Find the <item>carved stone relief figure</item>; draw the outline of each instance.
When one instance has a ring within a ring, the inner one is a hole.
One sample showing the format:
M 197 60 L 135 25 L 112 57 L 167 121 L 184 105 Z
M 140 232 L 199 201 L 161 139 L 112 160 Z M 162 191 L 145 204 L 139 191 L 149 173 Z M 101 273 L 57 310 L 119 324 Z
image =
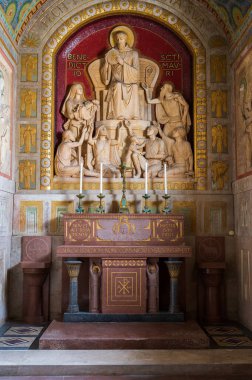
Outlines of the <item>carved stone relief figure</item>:
M 124 26 L 120 26 L 113 29 L 110 35 L 110 40 L 112 48 L 105 56 L 105 63 L 101 70 L 101 77 L 104 84 L 108 86 L 108 91 L 106 99 L 108 103 L 107 119 L 115 119 L 119 120 L 126 119 L 139 119 L 139 98 L 138 91 L 139 69 L 139 59 L 138 52 L 132 49 L 134 38 L 132 31 L 128 28 Z
M 252 94 L 251 90 L 250 85 L 244 77 L 240 85 L 240 109 L 242 117 L 244 129 L 243 136 L 243 143 L 245 150 L 245 169 L 247 170 L 252 167 Z
M 7 67 L 4 66 L 5 62 L 0 60 L 0 172 L 8 175 L 10 174 L 11 152 L 10 144 L 11 122 L 11 79 L 8 72 Z
M 146 144 L 145 137 L 144 140 L 138 136 L 133 132 L 129 121 L 125 121 L 125 125 L 128 129 L 129 133 L 129 143 L 127 151 L 125 157 L 125 161 L 126 167 L 130 167 L 133 163 L 134 168 L 134 172 L 133 177 L 136 178 L 140 178 L 142 173 L 142 168 L 146 167 L 145 166 L 146 161 L 144 157 L 145 154 L 142 150 Z
M 172 82 L 167 82 L 161 87 L 159 98 L 150 99 L 149 96 L 148 87 L 144 84 L 142 84 L 146 94 L 146 98 L 148 103 L 156 105 L 156 118 L 159 123 L 164 125 L 163 132 L 167 137 L 171 137 L 173 129 L 177 127 L 183 126 L 188 133 L 191 125 L 191 121 L 189 113 L 189 106 L 182 95 L 178 92 L 174 92 L 174 86 Z M 166 145 L 167 152 L 169 153 L 170 144 L 172 141 L 167 140 Z
M 165 159 L 166 155 L 165 149 L 165 145 L 162 139 L 158 137 L 157 138 L 158 131 L 159 133 L 157 125 L 153 125 L 147 128 L 147 135 L 148 139 L 146 140 L 146 144 L 145 148 L 146 152 L 145 157 L 147 159 L 148 163 L 148 176 L 152 178 L 155 178 L 161 170 L 162 168 L 162 161 Z M 146 172 L 145 174 L 144 172 L 144 178 L 145 176 Z
M 79 141 L 76 141 L 73 132 L 70 130 L 64 131 L 62 135 L 62 141 L 59 146 L 56 153 L 55 160 L 55 169 L 56 175 L 64 177 L 80 177 L 80 162 L 77 157 L 77 154 L 75 148 L 81 146 L 84 140 L 86 129 L 83 129 L 81 137 Z M 83 174 L 90 176 L 98 176 L 98 174 L 94 172 L 88 170 L 84 168 Z
M 95 137 L 93 139 L 91 131 L 89 138 L 88 143 L 93 149 L 93 158 L 94 168 L 99 174 L 100 170 L 100 164 L 103 163 L 103 173 L 104 177 L 114 177 L 121 178 L 121 173 L 118 168 L 120 164 L 120 160 L 117 149 L 116 149 L 120 142 L 120 123 L 118 126 L 119 130 L 118 139 L 112 140 L 108 138 L 108 133 L 106 127 L 102 125 L 97 128 Z
M 93 126 L 95 116 L 99 103 L 97 100 L 93 100 L 89 101 L 85 98 L 83 89 L 82 84 L 78 83 L 72 85 L 64 102 L 62 107 L 61 112 L 67 119 L 63 126 L 65 130 L 69 129 L 73 133 L 75 138 L 80 138 L 81 133 L 84 126 L 91 127 Z
M 171 146 L 170 153 L 172 153 L 165 158 L 168 164 L 167 174 L 181 177 L 188 176 L 193 176 L 193 155 L 190 143 L 186 141 L 186 137 L 187 133 L 185 128 L 181 126 L 182 127 L 177 127 L 173 130 L 172 134 L 173 142 Z M 164 177 L 164 170 L 161 170 L 158 174 L 159 177 Z M 162 137 L 163 132 L 159 126 L 159 132 Z
M 86 162 L 83 164 L 90 170 L 92 170 L 92 166 L 88 159 L 90 156 L 89 145 L 88 147 L 87 141 L 89 137 L 90 132 L 93 126 L 96 113 L 99 105 L 99 101 L 95 100 L 86 100 L 83 89 L 82 84 L 78 83 L 72 85 L 64 102 L 62 107 L 61 112 L 67 119 L 63 126 L 64 130 L 69 130 L 73 133 L 74 137 L 77 141 L 79 140 L 83 129 L 85 129 L 84 140 L 86 143 L 83 147 L 80 144 L 78 149 L 79 155 L 79 162 L 82 154 L 86 158 Z

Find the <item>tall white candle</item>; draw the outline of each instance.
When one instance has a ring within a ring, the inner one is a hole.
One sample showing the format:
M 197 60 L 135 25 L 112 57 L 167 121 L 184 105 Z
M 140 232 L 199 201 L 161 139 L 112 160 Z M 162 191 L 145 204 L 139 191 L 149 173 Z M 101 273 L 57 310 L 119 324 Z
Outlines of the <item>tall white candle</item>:
M 82 194 L 82 188 L 83 174 L 83 164 L 81 161 L 80 166 L 80 194 Z
M 103 190 L 103 164 L 101 161 L 100 166 L 100 194 L 102 194 Z
M 148 194 L 148 162 L 145 162 L 145 194 Z
M 167 166 L 165 162 L 164 167 L 164 182 L 165 196 L 167 193 Z

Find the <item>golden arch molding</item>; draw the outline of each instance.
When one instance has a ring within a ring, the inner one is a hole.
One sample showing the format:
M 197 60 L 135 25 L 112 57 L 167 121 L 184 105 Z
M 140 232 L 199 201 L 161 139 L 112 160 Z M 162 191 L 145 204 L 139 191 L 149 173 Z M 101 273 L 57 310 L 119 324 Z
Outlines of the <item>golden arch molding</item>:
M 67 38 L 81 27 L 86 24 L 96 19 L 117 14 L 125 14 L 140 15 L 151 18 L 155 21 L 164 25 L 178 35 L 187 45 L 193 56 L 194 110 L 194 161 L 195 183 L 180 182 L 176 183 L 169 183 L 168 188 L 172 190 L 207 190 L 207 110 L 206 87 L 206 51 L 200 40 L 186 23 L 170 12 L 147 2 L 131 0 L 133 1 L 122 1 L 101 3 L 82 10 L 64 22 L 52 35 L 43 48 L 42 57 L 42 83 L 41 106 L 41 121 L 40 186 L 41 190 L 48 190 L 59 189 L 53 182 L 54 154 L 54 104 L 55 96 L 54 92 L 55 64 L 55 57 L 57 52 Z M 129 183 L 129 189 L 134 190 L 142 190 L 144 184 L 141 180 Z M 90 182 L 86 180 L 84 186 L 84 190 L 96 190 L 98 183 Z M 60 189 L 77 189 L 78 184 L 61 184 Z M 153 182 L 153 189 L 158 190 L 163 190 L 163 184 L 161 181 Z M 111 182 L 113 191 L 121 188 L 121 183 L 115 182 Z

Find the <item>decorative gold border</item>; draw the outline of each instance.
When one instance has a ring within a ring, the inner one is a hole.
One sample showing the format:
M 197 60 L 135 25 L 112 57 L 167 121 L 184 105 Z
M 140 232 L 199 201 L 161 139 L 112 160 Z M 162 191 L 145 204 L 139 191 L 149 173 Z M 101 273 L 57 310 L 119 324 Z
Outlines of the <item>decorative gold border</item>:
M 41 126 L 41 154 L 40 177 L 40 186 L 41 190 L 61 189 L 78 189 L 78 184 L 53 184 L 54 152 L 54 104 L 55 58 L 58 50 L 71 34 L 75 33 L 79 28 L 96 19 L 112 15 L 123 14 L 141 15 L 152 19 L 166 26 L 179 36 L 189 48 L 193 55 L 194 74 L 194 162 L 195 178 L 197 182 L 194 189 L 201 190 L 207 190 L 207 135 L 206 131 L 207 117 L 206 78 L 206 52 L 204 47 L 199 39 L 186 23 L 170 12 L 160 7 L 148 3 L 144 1 L 126 0 L 124 1 L 119 0 L 97 4 L 82 10 L 64 22 L 52 35 L 44 47 L 42 55 L 42 87 L 41 110 L 42 125 Z M 179 181 L 174 188 L 180 190 L 192 189 L 192 188 Z M 96 184 L 92 183 L 92 187 L 97 189 Z
M 21 201 L 20 204 L 20 211 L 19 224 L 19 228 L 20 232 L 27 232 L 25 227 L 26 225 L 26 211 L 27 207 L 36 207 L 38 212 L 37 217 L 37 233 L 41 233 L 43 230 L 43 201 Z

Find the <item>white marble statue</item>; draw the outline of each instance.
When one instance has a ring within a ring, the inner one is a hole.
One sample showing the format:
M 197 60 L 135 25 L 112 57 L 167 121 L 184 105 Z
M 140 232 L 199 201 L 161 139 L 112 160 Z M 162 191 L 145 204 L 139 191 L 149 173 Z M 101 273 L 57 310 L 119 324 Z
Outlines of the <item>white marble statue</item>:
M 145 157 L 148 162 L 148 177 L 153 178 L 157 177 L 162 168 L 162 161 L 165 159 L 166 155 L 165 149 L 165 145 L 162 139 L 158 137 L 157 136 L 158 132 L 158 128 L 156 124 L 149 126 L 147 129 L 147 137 L 145 148 L 146 154 L 145 152 Z M 144 171 L 144 178 L 146 174 Z
M 190 143 L 186 139 L 187 134 L 185 128 L 181 126 L 182 127 L 176 127 L 172 132 L 172 143 L 170 151 L 171 154 L 166 157 L 166 160 L 168 164 L 167 173 L 169 175 L 180 177 L 193 176 L 193 155 Z M 162 169 L 158 174 L 159 177 L 164 177 L 164 170 Z M 162 137 L 163 133 L 159 125 L 159 133 Z
M 108 86 L 108 91 L 106 99 L 108 103 L 107 119 L 114 119 L 118 120 L 127 119 L 139 119 L 139 96 L 138 92 L 139 70 L 139 59 L 138 52 L 132 49 L 132 45 L 134 39 L 132 31 L 128 28 L 124 26 L 113 28 L 110 37 L 112 48 L 105 56 L 105 62 L 101 70 L 101 78 L 104 84 Z
M 76 141 L 74 134 L 71 130 L 64 131 L 62 134 L 62 141 L 58 147 L 55 158 L 55 172 L 57 176 L 64 177 L 80 177 L 80 164 L 82 161 L 82 157 L 80 162 L 78 158 L 76 150 L 77 147 L 81 146 L 84 140 L 86 129 L 83 129 L 81 137 L 79 141 Z M 100 175 L 83 167 L 83 174 L 87 176 L 93 176 L 97 177 Z
M 95 100 L 86 100 L 82 84 L 79 83 L 71 85 L 70 89 L 64 102 L 62 107 L 61 112 L 67 119 L 63 126 L 65 130 L 71 130 L 75 137 L 75 138 L 79 139 L 82 131 L 82 128 L 86 126 L 89 127 L 93 126 L 96 112 L 99 105 L 99 101 Z M 85 140 L 87 140 L 89 136 L 85 136 Z M 86 132 L 89 130 L 88 127 Z
M 118 125 L 119 130 L 118 139 L 113 140 L 109 139 L 108 134 L 106 127 L 102 125 L 97 128 L 96 133 L 94 137 L 92 137 L 92 133 L 90 133 L 88 143 L 93 149 L 93 158 L 94 168 L 96 172 L 100 173 L 100 164 L 103 163 L 103 176 L 108 178 L 112 177 L 121 178 L 121 173 L 118 167 L 119 167 L 121 163 L 118 153 L 118 145 L 120 142 L 120 124 Z
M 189 113 L 189 106 L 182 95 L 178 92 L 174 92 L 174 86 L 171 82 L 167 82 L 161 87 L 160 94 L 158 98 L 150 99 L 149 96 L 148 87 L 143 82 L 142 87 L 144 88 L 146 95 L 146 99 L 149 104 L 156 104 L 156 118 L 159 123 L 164 125 L 163 131 L 167 138 L 165 142 L 166 144 L 166 149 L 168 154 L 171 154 L 170 149 L 173 142 L 172 135 L 173 130 L 177 127 L 183 126 L 188 134 L 191 125 L 191 121 Z

